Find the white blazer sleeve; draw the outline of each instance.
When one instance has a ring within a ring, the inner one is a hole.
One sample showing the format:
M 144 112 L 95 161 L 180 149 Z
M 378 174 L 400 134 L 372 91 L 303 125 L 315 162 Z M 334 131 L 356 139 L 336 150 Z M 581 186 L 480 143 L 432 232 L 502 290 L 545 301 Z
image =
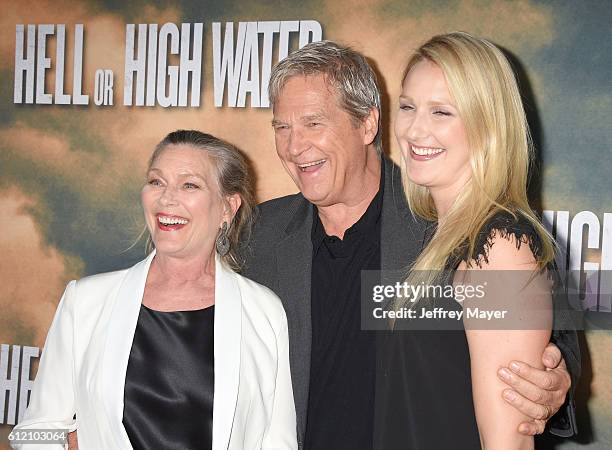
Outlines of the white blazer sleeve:
M 22 419 L 15 427 L 13 431 L 20 431 L 32 429 L 59 430 L 67 430 L 72 431 L 77 427 L 73 418 L 76 411 L 75 402 L 74 375 L 74 321 L 75 281 L 71 281 L 67 287 L 57 309 L 46 339 L 37 374 L 31 393 L 29 404 Z M 24 450 L 47 449 L 61 449 L 65 448 L 63 444 L 29 444 L 23 446 Z M 13 448 L 22 449 L 22 444 L 12 444 Z
M 282 323 L 277 338 L 277 365 L 275 390 L 271 420 L 270 425 L 264 436 L 262 446 L 262 450 L 298 450 L 297 437 L 296 416 L 290 371 L 289 356 L 289 347 L 287 321 L 284 311 L 282 312 Z

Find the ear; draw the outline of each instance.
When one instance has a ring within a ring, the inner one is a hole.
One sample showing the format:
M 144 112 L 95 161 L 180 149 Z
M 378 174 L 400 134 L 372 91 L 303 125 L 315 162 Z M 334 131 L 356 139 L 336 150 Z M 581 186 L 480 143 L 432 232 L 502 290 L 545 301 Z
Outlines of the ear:
M 363 119 L 364 139 L 364 145 L 368 145 L 372 144 L 378 132 L 379 126 L 379 118 L 380 114 L 378 108 L 371 108 L 368 115 Z
M 225 221 L 230 225 L 236 213 L 241 205 L 241 199 L 240 195 L 236 193 L 225 198 L 225 205 L 223 215 L 223 221 Z

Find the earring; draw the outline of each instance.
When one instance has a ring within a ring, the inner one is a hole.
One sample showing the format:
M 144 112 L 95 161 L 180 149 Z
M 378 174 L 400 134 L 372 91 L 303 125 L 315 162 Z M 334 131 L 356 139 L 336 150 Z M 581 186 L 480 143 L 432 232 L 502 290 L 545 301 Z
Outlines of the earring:
M 221 228 L 220 232 L 216 240 L 216 250 L 220 256 L 224 256 L 228 253 L 230 248 L 230 244 L 227 233 L 228 225 L 226 221 L 224 221 Z

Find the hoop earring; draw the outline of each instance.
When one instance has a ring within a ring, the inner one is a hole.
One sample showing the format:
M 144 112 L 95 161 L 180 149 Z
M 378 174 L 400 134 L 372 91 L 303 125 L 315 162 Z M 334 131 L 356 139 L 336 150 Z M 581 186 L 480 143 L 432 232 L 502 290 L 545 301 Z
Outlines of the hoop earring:
M 230 246 L 228 235 L 227 236 L 228 225 L 226 221 L 224 221 L 221 228 L 220 232 L 216 240 L 215 246 L 217 253 L 221 256 L 225 256 L 229 252 Z

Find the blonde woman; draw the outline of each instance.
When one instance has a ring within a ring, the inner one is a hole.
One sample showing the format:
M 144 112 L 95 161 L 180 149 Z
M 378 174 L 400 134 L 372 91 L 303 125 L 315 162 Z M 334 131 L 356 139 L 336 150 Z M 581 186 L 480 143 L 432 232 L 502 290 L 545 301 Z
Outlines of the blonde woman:
M 511 360 L 520 360 L 542 369 L 541 356 L 551 336 L 552 304 L 546 277 L 537 277 L 532 286 L 544 290 L 520 291 L 518 279 L 524 280 L 521 274 L 546 274 L 554 259 L 553 242 L 528 204 L 526 190 L 532 143 L 514 74 L 502 52 L 488 41 L 459 32 L 433 37 L 412 55 L 406 68 L 395 126 L 395 133 L 402 153 L 405 191 L 410 208 L 416 214 L 436 224 L 408 276 L 407 283 L 433 285 L 446 283 L 455 287 L 466 280 L 503 278 L 501 289 L 489 286 L 487 300 L 521 315 L 524 307 L 539 313 L 539 322 L 491 325 L 486 329 L 467 320 L 466 306 L 456 299 L 436 299 L 436 305 L 453 314 L 437 318 L 428 331 L 397 331 L 385 344 L 383 358 L 386 372 L 380 387 L 377 447 L 386 449 L 533 449 L 533 437 L 518 433 L 519 424 L 530 419 L 503 400 L 503 390 L 507 387 L 495 374 Z M 422 299 L 414 305 L 419 318 L 432 299 Z

